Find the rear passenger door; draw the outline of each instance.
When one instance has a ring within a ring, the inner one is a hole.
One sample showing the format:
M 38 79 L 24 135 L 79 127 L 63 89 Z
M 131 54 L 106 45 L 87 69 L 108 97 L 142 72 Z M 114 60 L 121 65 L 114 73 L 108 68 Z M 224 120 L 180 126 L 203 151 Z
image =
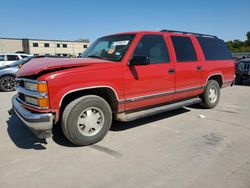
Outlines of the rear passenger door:
M 177 100 L 182 98 L 186 98 L 200 94 L 202 91 L 201 84 L 202 70 L 201 61 L 199 61 L 199 58 L 198 53 L 195 48 L 195 40 L 193 36 L 189 36 L 175 35 L 170 37 L 173 45 L 173 47 L 175 54 L 176 59 L 175 60 L 176 84 L 176 93 L 175 97 Z

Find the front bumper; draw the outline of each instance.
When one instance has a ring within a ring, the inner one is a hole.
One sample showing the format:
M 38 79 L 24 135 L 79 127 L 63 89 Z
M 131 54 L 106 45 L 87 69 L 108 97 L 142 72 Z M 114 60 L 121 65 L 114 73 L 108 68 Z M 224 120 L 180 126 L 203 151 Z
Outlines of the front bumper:
M 25 109 L 19 101 L 18 102 L 17 96 L 14 96 L 12 99 L 12 106 L 13 110 L 18 117 L 22 120 L 24 124 L 30 128 L 38 137 L 42 138 L 46 138 L 51 136 L 51 135 L 53 124 L 54 117 L 52 113 L 34 113 Z

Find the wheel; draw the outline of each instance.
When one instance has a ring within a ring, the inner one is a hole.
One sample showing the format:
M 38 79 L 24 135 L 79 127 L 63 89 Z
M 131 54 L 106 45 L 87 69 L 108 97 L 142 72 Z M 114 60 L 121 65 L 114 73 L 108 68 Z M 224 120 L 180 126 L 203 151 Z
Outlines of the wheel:
M 103 139 L 109 130 L 112 122 L 112 113 L 111 109 L 109 105 L 103 98 L 93 95 L 86 95 L 88 96 L 81 97 L 73 101 L 67 105 L 63 113 L 62 118 L 62 129 L 65 135 L 73 144 L 82 146 L 89 145 L 96 143 Z
M 15 89 L 16 84 L 15 77 L 11 76 L 5 76 L 1 78 L 0 81 L 0 90 L 5 92 L 14 91 Z
M 214 108 L 218 103 L 220 98 L 220 87 L 218 82 L 214 80 L 208 80 L 208 82 L 205 88 L 205 90 L 201 97 L 202 99 L 202 106 L 208 109 Z

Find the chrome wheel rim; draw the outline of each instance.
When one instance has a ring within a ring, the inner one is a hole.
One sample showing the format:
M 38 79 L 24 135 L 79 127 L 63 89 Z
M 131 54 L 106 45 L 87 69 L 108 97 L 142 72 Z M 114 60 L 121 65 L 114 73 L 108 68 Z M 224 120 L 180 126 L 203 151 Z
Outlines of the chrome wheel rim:
M 81 134 L 85 136 L 93 136 L 99 133 L 102 128 L 104 124 L 104 116 L 103 111 L 96 107 L 91 107 L 86 109 L 80 114 L 77 124 L 78 128 L 78 129 Z
M 217 99 L 218 95 L 217 88 L 214 86 L 212 86 L 209 90 L 209 94 L 208 98 L 209 96 L 209 100 L 211 103 L 215 103 Z
M 1 86 L 4 91 L 13 91 L 15 87 L 16 83 L 14 78 L 10 77 L 5 77 L 7 78 L 3 78 L 1 81 Z

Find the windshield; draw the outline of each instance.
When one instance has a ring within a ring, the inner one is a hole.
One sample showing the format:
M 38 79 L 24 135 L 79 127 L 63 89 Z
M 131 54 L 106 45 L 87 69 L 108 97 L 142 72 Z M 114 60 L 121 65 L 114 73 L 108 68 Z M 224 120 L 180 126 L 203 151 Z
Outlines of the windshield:
M 126 52 L 132 41 L 135 36 L 134 34 L 123 34 L 119 35 L 116 35 L 104 37 L 98 39 L 85 51 L 83 53 L 81 56 L 81 57 L 86 58 L 95 58 L 108 60 L 113 61 L 119 61 L 122 59 Z

